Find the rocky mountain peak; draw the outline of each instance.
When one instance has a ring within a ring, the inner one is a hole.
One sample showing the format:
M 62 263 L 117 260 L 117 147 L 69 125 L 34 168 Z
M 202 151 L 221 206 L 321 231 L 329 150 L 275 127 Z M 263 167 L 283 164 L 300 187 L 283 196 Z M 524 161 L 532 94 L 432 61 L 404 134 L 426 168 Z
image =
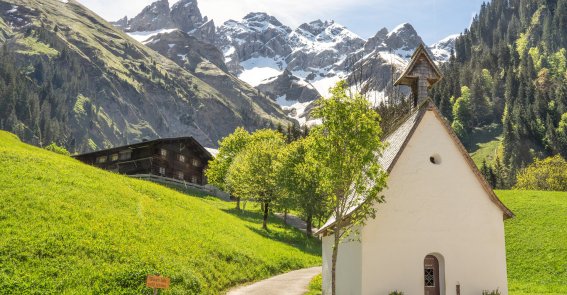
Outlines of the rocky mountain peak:
M 242 23 L 249 28 L 259 31 L 263 31 L 271 27 L 281 28 L 288 32 L 292 30 L 283 24 L 275 17 L 263 12 L 253 12 L 246 15 L 243 19 Z
M 197 28 L 205 22 L 198 6 L 197 0 L 180 0 L 172 6 L 171 11 L 171 18 L 176 27 L 186 32 L 189 32 Z
M 325 29 L 328 25 L 328 23 L 321 20 L 316 20 L 309 23 L 305 23 L 301 25 L 300 25 L 298 29 L 308 32 L 313 35 L 315 36 L 321 34 Z
M 146 7 L 136 16 L 128 21 L 127 30 L 132 32 L 141 31 L 153 31 L 166 28 L 171 28 L 173 25 L 172 21 L 170 17 L 170 9 L 168 0 L 159 0 Z
M 366 43 L 364 48 L 365 52 L 370 52 L 382 45 L 386 39 L 389 33 L 388 29 L 384 27 L 380 30 L 372 37 L 368 39 Z
M 412 25 L 408 23 L 405 23 L 398 26 L 393 30 L 387 34 L 384 44 L 390 49 L 396 52 L 401 55 L 406 55 L 403 57 L 409 57 L 418 46 L 423 43 L 423 41 L 416 31 Z

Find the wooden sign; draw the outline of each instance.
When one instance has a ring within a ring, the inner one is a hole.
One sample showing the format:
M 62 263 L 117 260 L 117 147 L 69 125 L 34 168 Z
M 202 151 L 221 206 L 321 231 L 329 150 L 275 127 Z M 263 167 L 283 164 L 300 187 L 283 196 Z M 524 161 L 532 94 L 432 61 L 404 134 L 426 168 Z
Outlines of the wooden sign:
M 150 288 L 159 289 L 168 289 L 170 284 L 170 279 L 171 278 L 152 275 L 148 275 L 147 277 L 146 286 Z

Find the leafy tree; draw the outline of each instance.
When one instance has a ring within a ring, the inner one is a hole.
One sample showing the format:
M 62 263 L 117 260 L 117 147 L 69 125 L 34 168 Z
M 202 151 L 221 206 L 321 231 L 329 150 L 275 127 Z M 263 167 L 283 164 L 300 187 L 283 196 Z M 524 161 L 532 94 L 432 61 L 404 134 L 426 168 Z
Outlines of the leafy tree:
M 561 156 L 557 155 L 543 160 L 537 160 L 531 165 L 521 171 L 520 172 L 517 177 L 517 183 L 514 189 L 529 190 L 562 191 L 567 191 L 567 163 Z
M 251 134 L 242 128 L 237 128 L 233 133 L 219 142 L 219 153 L 213 160 L 209 162 L 208 167 L 205 173 L 209 183 L 218 187 L 228 193 L 232 193 L 232 189 L 227 182 L 227 177 L 229 169 L 235 158 L 247 145 L 251 140 Z M 240 197 L 236 196 L 236 208 L 240 211 Z
M 313 137 L 309 137 L 293 142 L 287 146 L 281 154 L 280 167 L 277 179 L 281 189 L 281 193 L 279 203 L 283 202 L 296 207 L 301 213 L 305 219 L 307 224 L 307 234 L 312 235 L 312 226 L 314 218 L 324 218 L 324 196 L 317 190 L 321 185 L 321 181 L 319 167 L 314 161 L 313 155 L 314 147 Z
M 258 201 L 262 203 L 263 213 L 263 228 L 267 230 L 267 223 L 270 205 L 276 202 L 279 189 L 277 181 L 278 171 L 278 160 L 285 145 L 285 140 L 282 134 L 273 130 L 260 130 L 251 135 L 251 141 L 237 154 L 229 168 L 226 177 L 226 184 L 234 195 L 239 198 Z
M 377 160 L 384 147 L 381 141 L 382 131 L 380 127 L 380 116 L 374 111 L 370 109 L 370 104 L 366 98 L 358 94 L 348 95 L 346 82 L 341 80 L 331 91 L 331 97 L 326 100 L 318 100 L 318 106 L 314 111 L 314 116 L 322 120 L 322 124 L 312 129 L 310 135 L 314 141 L 313 159 L 319 169 L 320 181 L 319 193 L 327 197 L 327 202 L 335 220 L 330 229 L 334 237 L 332 259 L 332 295 L 336 294 L 336 265 L 340 241 L 346 237 L 355 237 L 357 228 L 365 223 L 368 218 L 374 218 L 376 213 L 375 204 L 383 202 L 383 197 L 379 194 L 386 185 L 386 172 L 382 170 Z M 356 206 L 357 210 L 351 211 Z

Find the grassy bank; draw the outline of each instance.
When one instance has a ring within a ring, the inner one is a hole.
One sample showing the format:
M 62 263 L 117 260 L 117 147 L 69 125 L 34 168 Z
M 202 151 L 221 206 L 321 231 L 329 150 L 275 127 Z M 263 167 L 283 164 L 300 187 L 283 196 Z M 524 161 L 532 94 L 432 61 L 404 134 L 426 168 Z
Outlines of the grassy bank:
M 252 213 L 239 214 L 231 210 L 230 204 L 190 196 L 148 182 L 136 180 L 92 168 L 70 158 L 23 144 L 11 134 L 0 131 L 0 237 L 0 292 L 8 294 L 150 294 L 150 290 L 143 286 L 147 274 L 160 274 L 171 277 L 171 288 L 163 294 L 216 294 L 235 285 L 268 277 L 281 272 L 320 264 L 320 244 L 315 240 L 307 240 L 301 233 L 274 223 L 270 232 L 262 231 L 259 215 Z
M 498 195 L 507 206 L 515 213 L 516 217 L 505 222 L 506 230 L 507 258 L 510 294 L 567 294 L 567 193 L 551 192 L 517 191 L 497 191 Z

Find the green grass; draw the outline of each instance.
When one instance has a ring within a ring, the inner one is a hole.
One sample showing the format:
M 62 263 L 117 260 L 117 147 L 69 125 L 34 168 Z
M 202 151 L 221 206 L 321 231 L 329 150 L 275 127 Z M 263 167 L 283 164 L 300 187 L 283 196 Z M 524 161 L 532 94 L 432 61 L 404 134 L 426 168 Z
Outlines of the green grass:
M 515 213 L 516 217 L 505 222 L 509 286 L 510 294 L 567 294 L 567 193 L 553 192 L 518 191 L 497 191 L 498 195 L 507 206 Z
M 495 161 L 502 139 L 502 126 L 498 124 L 494 124 L 479 128 L 475 128 L 464 142 L 465 146 L 470 153 L 473 160 L 478 167 L 481 167 L 484 160 L 489 164 L 491 164 Z
M 232 204 L 209 198 L 192 197 L 153 183 L 132 179 L 100 170 L 83 164 L 70 158 L 24 144 L 8 133 L 0 131 L 0 238 L 0 294 L 151 294 L 151 290 L 144 287 L 146 274 L 160 274 L 171 277 L 171 288 L 162 294 L 217 294 L 239 284 L 262 279 L 294 269 L 320 265 L 321 246 L 317 240 L 308 239 L 300 232 L 283 226 L 273 217 L 269 232 L 262 231 L 260 214 L 253 212 L 235 213 Z
M 24 50 L 18 50 L 17 52 L 21 54 L 28 55 L 45 55 L 49 57 L 56 57 L 59 53 L 58 51 L 52 48 L 48 45 L 37 40 L 37 39 L 30 37 L 25 37 L 27 38 L 19 39 L 17 42 L 25 48 Z
M 322 293 L 322 276 L 323 275 L 319 274 L 312 279 L 309 285 L 309 289 L 307 293 L 303 295 L 321 295 Z

